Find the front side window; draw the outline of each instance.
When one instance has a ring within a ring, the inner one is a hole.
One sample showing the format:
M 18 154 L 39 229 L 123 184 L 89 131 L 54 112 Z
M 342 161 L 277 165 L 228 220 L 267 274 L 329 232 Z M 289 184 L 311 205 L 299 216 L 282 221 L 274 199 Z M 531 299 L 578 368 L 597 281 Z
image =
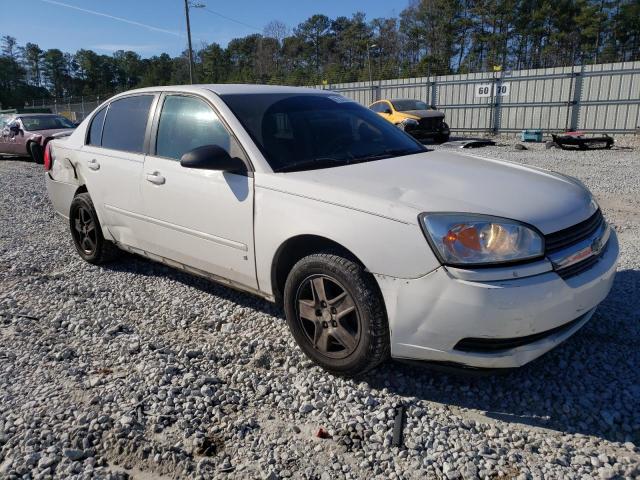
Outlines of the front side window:
M 377 160 L 422 152 L 426 149 L 414 139 L 374 112 L 339 95 L 311 94 L 230 94 L 221 96 L 251 136 L 264 155 L 273 170 L 279 172 L 318 169 Z
M 162 157 L 178 160 L 186 153 L 198 147 L 210 145 L 218 145 L 231 154 L 231 138 L 218 116 L 208 104 L 200 99 L 188 96 L 171 95 L 166 97 L 162 109 L 158 125 L 158 130 L 156 144 L 156 155 Z
M 149 111 L 154 97 L 151 95 L 142 95 L 136 96 L 128 97 L 111 102 L 105 119 L 102 137 L 102 147 L 111 149 L 137 153 L 143 153 L 145 134 L 149 115 Z
M 97 113 L 93 118 L 88 134 L 86 143 L 90 145 L 100 146 L 102 138 L 102 133 L 105 116 L 108 107 L 105 107 Z

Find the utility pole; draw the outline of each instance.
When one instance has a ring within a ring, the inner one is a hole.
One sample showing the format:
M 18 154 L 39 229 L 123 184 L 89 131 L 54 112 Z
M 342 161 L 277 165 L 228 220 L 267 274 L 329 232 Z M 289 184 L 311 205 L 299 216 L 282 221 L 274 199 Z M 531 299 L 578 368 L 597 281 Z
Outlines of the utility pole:
M 184 0 L 185 8 L 186 21 L 188 41 L 189 70 L 189 76 L 190 84 L 193 84 L 193 54 L 192 45 L 190 24 L 189 11 L 189 0 Z
M 190 84 L 193 84 L 193 54 L 191 34 L 190 23 L 189 8 L 203 8 L 207 5 L 201 3 L 197 3 L 191 4 L 189 0 L 184 0 L 185 6 L 185 11 L 187 31 L 188 41 L 189 70 L 189 74 Z

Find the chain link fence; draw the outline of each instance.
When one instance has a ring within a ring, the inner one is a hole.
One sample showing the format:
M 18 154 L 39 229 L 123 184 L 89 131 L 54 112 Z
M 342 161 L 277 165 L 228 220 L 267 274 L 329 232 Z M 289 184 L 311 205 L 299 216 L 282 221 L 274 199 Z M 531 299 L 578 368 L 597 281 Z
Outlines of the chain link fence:
M 53 113 L 60 114 L 75 122 L 80 122 L 96 108 L 112 95 L 95 95 L 91 96 L 70 97 L 58 99 L 45 99 L 33 100 L 25 105 L 26 108 L 48 109 Z

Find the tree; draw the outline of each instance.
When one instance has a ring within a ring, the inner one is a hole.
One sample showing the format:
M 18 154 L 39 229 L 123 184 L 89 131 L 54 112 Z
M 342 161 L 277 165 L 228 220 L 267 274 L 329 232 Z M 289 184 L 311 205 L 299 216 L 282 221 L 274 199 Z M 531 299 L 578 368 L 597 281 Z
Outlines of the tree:
M 250 82 L 306 85 L 368 80 L 370 63 L 373 79 L 488 71 L 498 64 L 504 69 L 522 69 L 586 63 L 640 60 L 640 0 L 411 0 L 397 17 L 368 20 L 363 12 L 331 18 L 321 14 L 313 15 L 292 29 L 281 21 L 273 20 L 266 25 L 262 34 L 254 34 L 231 40 L 226 47 L 216 44 L 203 44 L 195 54 L 195 72 L 198 80 L 205 82 Z M 112 55 L 100 55 L 90 49 L 81 49 L 72 55 L 56 49 L 44 51 L 34 42 L 21 47 L 13 36 L 0 37 L 0 98 L 4 105 L 19 105 L 32 95 L 106 95 L 136 87 L 188 83 L 188 63 L 185 51 L 175 57 L 164 54 L 144 59 L 136 52 L 119 50 Z
M 229 58 L 226 50 L 222 48 L 219 44 L 214 43 L 197 52 L 198 64 L 201 72 L 198 77 L 205 83 L 224 83 L 229 72 L 230 64 Z
M 62 97 L 65 92 L 65 82 L 68 77 L 67 63 L 63 52 L 58 49 L 49 49 L 44 53 L 43 60 L 43 75 L 50 90 L 55 97 Z
M 24 60 L 27 67 L 29 81 L 32 85 L 39 86 L 41 85 L 41 65 L 43 53 L 42 49 L 36 43 L 27 43 L 24 49 Z
M 306 45 L 306 51 L 310 63 L 314 66 L 317 73 L 319 73 L 321 65 L 323 59 L 321 54 L 322 50 L 323 42 L 331 25 L 330 19 L 326 15 L 315 14 L 306 21 L 300 24 L 295 30 L 295 34 L 301 38 Z
M 1 43 L 1 49 L 2 55 L 9 58 L 13 60 L 17 60 L 17 42 L 15 37 L 6 35 L 0 39 Z

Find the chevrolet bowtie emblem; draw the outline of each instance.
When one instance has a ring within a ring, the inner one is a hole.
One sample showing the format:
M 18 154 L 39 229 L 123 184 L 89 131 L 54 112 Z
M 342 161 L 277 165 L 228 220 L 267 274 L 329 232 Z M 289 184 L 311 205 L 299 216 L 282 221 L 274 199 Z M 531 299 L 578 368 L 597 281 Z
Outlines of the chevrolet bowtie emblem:
M 591 245 L 591 249 L 594 254 L 598 254 L 602 249 L 603 246 L 601 237 L 597 237 L 599 238 L 594 239 Z

